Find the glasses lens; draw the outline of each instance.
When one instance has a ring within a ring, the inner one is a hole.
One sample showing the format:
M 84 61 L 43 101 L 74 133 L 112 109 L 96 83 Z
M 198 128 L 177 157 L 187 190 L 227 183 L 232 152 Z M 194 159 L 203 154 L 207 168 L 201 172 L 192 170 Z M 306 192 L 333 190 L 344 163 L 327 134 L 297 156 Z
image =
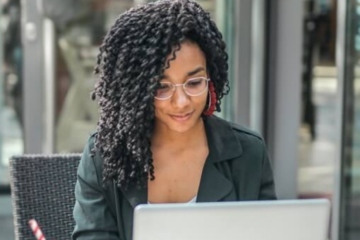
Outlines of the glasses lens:
M 164 82 L 160 82 L 156 92 L 156 97 L 162 99 L 163 99 L 167 98 L 171 96 L 173 91 L 173 87 L 171 83 Z
M 195 79 L 191 79 L 186 82 L 185 87 L 186 92 L 190 95 L 197 95 L 202 93 L 206 89 L 207 85 L 207 80 L 204 78 L 193 78 Z

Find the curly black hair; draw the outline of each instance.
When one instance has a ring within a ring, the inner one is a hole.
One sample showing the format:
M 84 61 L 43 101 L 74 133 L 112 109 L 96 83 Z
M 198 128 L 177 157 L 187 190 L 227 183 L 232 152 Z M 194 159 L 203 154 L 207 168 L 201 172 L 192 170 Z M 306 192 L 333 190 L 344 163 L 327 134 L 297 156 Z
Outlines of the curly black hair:
M 115 180 L 118 186 L 126 189 L 130 186 L 145 187 L 149 178 L 154 180 L 154 170 L 150 139 L 153 133 L 154 119 L 154 95 L 161 77 L 165 69 L 169 68 L 170 61 L 176 59 L 176 52 L 180 50 L 182 42 L 186 40 L 197 43 L 205 55 L 210 78 L 214 85 L 217 98 L 215 110 L 220 111 L 221 98 L 229 92 L 227 54 L 225 50 L 226 46 L 221 34 L 209 14 L 196 2 L 189 0 L 162 0 L 133 8 L 120 15 L 103 40 L 97 60 L 95 71 L 99 78 L 92 95 L 93 100 L 98 99 L 100 115 L 95 136 L 95 142 L 92 152 L 93 156 L 98 150 L 103 160 L 103 184 L 110 180 Z

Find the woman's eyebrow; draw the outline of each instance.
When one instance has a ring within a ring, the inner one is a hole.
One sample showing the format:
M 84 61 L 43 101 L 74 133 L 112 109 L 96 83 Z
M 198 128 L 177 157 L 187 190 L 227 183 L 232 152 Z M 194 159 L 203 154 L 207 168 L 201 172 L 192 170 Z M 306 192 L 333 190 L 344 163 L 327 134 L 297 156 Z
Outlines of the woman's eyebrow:
M 196 74 L 197 73 L 202 72 L 200 71 L 205 71 L 204 67 L 199 67 L 194 70 L 190 72 L 189 71 L 187 75 L 189 76 L 192 76 Z
M 203 67 L 199 67 L 194 70 L 187 73 L 187 77 L 188 75 L 189 77 L 194 75 L 202 71 L 205 71 L 205 68 Z M 166 74 L 162 74 L 160 77 L 161 80 L 165 79 L 169 79 L 169 78 Z

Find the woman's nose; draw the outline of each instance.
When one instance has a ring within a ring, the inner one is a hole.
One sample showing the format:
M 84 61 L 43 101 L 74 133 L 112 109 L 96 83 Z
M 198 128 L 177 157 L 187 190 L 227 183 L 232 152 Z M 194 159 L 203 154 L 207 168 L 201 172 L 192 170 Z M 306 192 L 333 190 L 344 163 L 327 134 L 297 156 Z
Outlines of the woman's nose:
M 177 106 L 175 107 L 182 108 L 186 106 L 190 103 L 190 96 L 188 96 L 182 87 L 176 87 L 174 94 L 172 97 L 173 104 Z

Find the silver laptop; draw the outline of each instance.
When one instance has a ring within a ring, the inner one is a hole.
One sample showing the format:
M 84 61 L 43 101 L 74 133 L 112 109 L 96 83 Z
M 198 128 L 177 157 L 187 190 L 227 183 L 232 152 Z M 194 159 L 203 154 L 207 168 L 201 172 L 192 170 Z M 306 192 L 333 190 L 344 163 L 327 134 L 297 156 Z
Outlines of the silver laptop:
M 135 208 L 134 217 L 133 240 L 323 240 L 327 239 L 327 235 L 329 223 L 329 215 L 330 205 L 328 200 L 322 199 L 316 200 L 289 200 L 267 201 L 241 202 L 173 204 L 162 204 L 140 205 Z

